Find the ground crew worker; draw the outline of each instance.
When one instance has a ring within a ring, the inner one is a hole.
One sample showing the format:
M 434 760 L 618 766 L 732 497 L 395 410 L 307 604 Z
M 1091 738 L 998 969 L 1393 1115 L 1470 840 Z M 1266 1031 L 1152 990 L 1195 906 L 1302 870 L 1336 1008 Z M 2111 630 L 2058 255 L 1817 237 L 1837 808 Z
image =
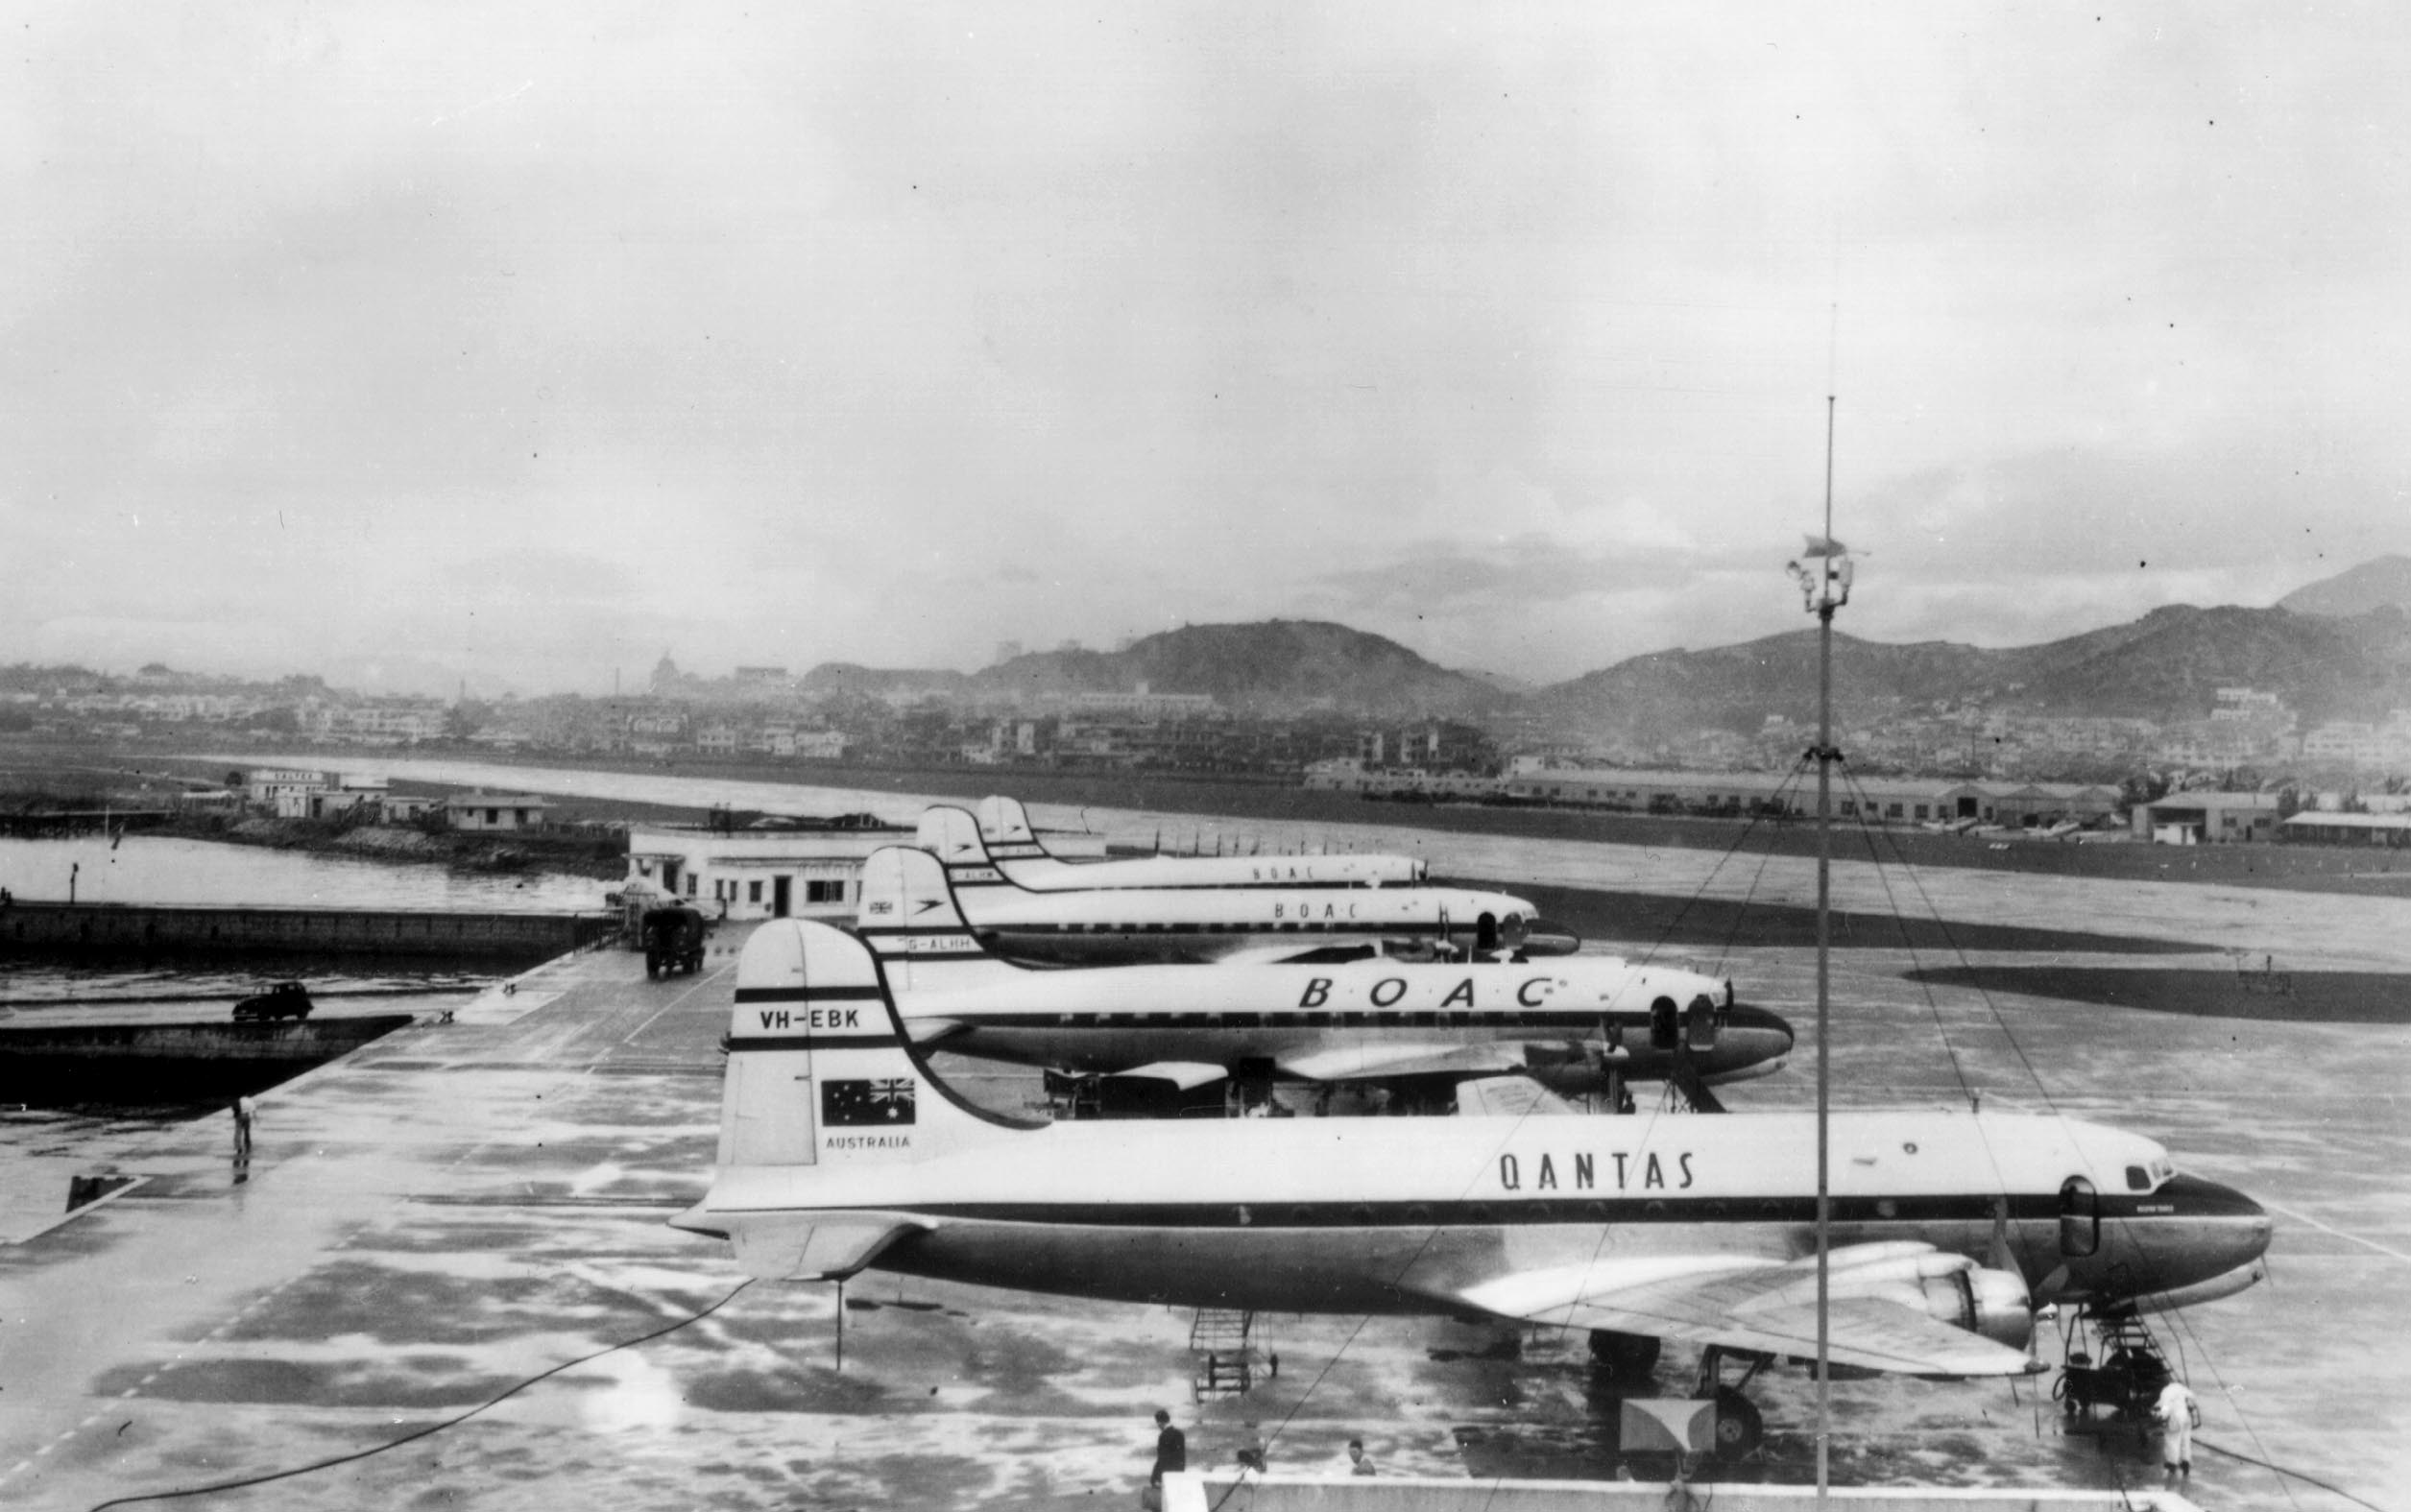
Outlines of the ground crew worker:
M 1159 1430 L 1155 1457 L 1142 1503 L 1145 1507 L 1161 1509 L 1163 1476 L 1168 1473 L 1185 1471 L 1186 1461 L 1185 1434 L 1171 1424 L 1169 1411 L 1159 1408 L 1153 1417 Z
M 2201 1425 L 2198 1398 L 2182 1381 L 2172 1379 L 2157 1400 L 2153 1414 L 2159 1424 L 2161 1434 L 2161 1451 L 2166 1485 L 2173 1487 L 2182 1479 L 2189 1481 L 2191 1432 Z
M 248 1096 L 237 1096 L 232 1107 L 234 1152 L 237 1162 L 247 1161 L 252 1153 L 254 1105 Z

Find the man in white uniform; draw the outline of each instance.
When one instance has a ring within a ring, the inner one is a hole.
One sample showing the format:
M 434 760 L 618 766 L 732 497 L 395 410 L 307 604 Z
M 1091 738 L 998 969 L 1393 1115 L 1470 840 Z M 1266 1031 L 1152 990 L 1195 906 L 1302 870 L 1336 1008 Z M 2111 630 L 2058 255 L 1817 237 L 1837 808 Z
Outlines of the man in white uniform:
M 2161 1450 L 2166 1484 L 2173 1487 L 2182 1478 L 2189 1480 L 2191 1433 L 2201 1421 L 2197 1396 L 2183 1382 L 2172 1379 L 2158 1399 L 2153 1413 L 2161 1428 Z

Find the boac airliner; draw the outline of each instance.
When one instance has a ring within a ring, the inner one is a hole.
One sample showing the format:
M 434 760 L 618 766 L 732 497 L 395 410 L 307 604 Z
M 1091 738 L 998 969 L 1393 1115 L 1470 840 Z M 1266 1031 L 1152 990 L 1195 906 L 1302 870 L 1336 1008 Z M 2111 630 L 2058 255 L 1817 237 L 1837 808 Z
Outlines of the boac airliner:
M 1697 1107 L 1704 1088 L 1777 1070 L 1795 1042 L 1790 1026 L 1772 1012 L 1735 1002 L 1731 983 L 1694 972 L 1593 954 L 1528 961 L 1505 951 L 1409 959 L 1376 943 L 1312 947 L 1283 959 L 1229 959 L 1218 964 L 1035 970 L 999 957 L 971 931 L 939 860 L 917 848 L 875 851 L 863 868 L 859 935 L 881 959 L 906 1025 L 921 1045 L 1080 1073 L 1156 1078 L 1189 1090 L 1256 1067 L 1268 1080 L 1428 1087 L 1427 1100 L 1442 1100 L 1465 1078 L 1522 1073 L 1563 1095 L 1612 1093 L 1618 1081 L 1678 1079 Z
M 1528 954 L 1571 953 L 1580 942 L 1561 931 L 1533 932 L 1533 906 L 1525 900 L 1501 893 L 1432 885 L 1365 887 L 1126 887 L 1060 891 L 1035 891 L 1009 880 L 989 855 L 974 814 L 940 805 L 923 812 L 918 842 L 943 862 L 971 928 L 1001 951 L 1016 958 L 1073 963 L 1216 960 L 1242 950 L 1386 939 L 1459 942 L 1481 950 L 1519 948 Z M 893 922 L 871 917 L 866 907 L 864 924 Z

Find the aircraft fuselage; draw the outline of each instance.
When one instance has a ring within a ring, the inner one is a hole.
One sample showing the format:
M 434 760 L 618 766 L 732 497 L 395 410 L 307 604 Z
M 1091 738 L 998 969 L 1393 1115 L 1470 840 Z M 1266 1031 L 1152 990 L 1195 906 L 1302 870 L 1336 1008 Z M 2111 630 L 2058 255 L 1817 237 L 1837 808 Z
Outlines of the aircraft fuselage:
M 916 1227 L 871 1262 L 899 1273 L 1114 1300 L 1266 1310 L 1434 1312 L 1483 1278 L 1636 1257 L 1714 1254 L 1789 1262 L 1815 1252 L 1814 1119 L 1807 1115 L 1228 1120 L 1135 1124 L 1055 1123 L 953 1155 L 917 1149 L 915 1130 L 820 1131 L 822 1140 L 876 1141 L 839 1168 L 725 1167 L 705 1211 L 723 1220 L 836 1212 L 904 1214 Z M 1997 1115 L 1838 1114 L 1831 1120 L 1834 1246 L 1910 1239 L 1983 1262 L 2005 1252 L 2038 1302 L 2134 1299 L 2189 1288 L 2244 1285 L 2269 1239 L 2269 1218 L 2250 1198 L 2218 1184 L 2169 1172 L 2164 1152 L 2148 1140 L 2072 1120 Z M 2086 1169 L 2132 1177 L 2135 1189 L 2069 1191 Z

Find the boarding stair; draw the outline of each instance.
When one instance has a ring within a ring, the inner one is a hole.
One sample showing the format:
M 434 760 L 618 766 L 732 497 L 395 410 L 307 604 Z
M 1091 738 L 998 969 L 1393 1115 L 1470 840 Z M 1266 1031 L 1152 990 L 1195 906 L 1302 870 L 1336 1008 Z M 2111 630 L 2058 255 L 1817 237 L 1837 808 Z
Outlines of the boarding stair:
M 2084 1321 L 2090 1323 L 2094 1340 L 2090 1355 L 2071 1345 L 2054 1395 L 2061 1403 L 2069 1433 L 2099 1432 L 2095 1408 L 2109 1408 L 2109 1422 L 2124 1426 L 2146 1421 L 2158 1397 L 2173 1376 L 2161 1347 L 2143 1317 L 2130 1308 L 2105 1313 L 2086 1313 Z
M 1193 1314 L 1189 1344 L 1193 1358 L 1193 1400 L 1201 1401 L 1216 1397 L 1244 1394 L 1251 1389 L 1258 1376 L 1278 1374 L 1278 1356 L 1259 1351 L 1254 1334 L 1254 1312 L 1242 1309 L 1200 1308 Z

